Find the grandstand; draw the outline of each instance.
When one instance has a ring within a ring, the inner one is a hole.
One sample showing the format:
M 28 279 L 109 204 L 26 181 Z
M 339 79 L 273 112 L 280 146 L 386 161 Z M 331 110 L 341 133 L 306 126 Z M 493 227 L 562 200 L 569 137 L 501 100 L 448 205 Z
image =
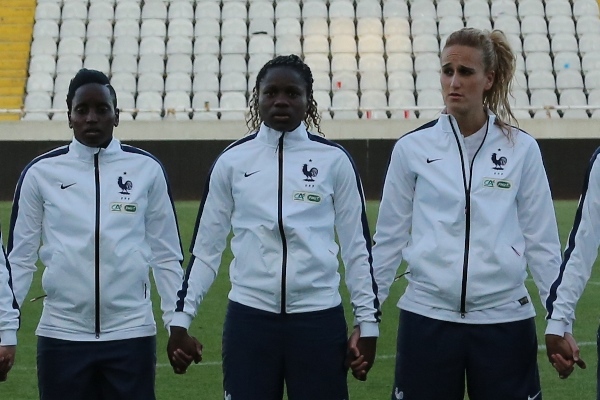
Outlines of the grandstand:
M 315 96 L 324 119 L 343 120 L 370 119 L 430 119 L 438 113 L 442 105 L 439 83 L 439 53 L 449 33 L 464 26 L 504 30 L 518 56 L 513 102 L 518 119 L 575 118 L 600 118 L 600 18 L 596 0 L 304 0 L 24 0 L 5 0 L 0 11 L 2 51 L 0 66 L 0 118 L 34 121 L 65 120 L 65 98 L 69 80 L 80 67 L 96 68 L 109 74 L 118 94 L 122 120 L 153 121 L 165 119 L 210 121 L 219 120 L 239 121 L 244 119 L 249 94 L 260 66 L 275 55 L 294 53 L 302 55 L 313 71 Z

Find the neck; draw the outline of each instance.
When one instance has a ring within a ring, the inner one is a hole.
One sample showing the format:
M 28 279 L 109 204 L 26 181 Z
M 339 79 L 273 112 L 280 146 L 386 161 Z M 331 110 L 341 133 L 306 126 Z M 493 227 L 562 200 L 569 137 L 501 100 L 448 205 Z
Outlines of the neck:
M 460 131 L 463 136 L 467 137 L 475 133 L 481 129 L 483 125 L 487 122 L 487 115 L 484 111 L 483 113 L 478 113 L 475 115 L 453 115 L 457 122 Z

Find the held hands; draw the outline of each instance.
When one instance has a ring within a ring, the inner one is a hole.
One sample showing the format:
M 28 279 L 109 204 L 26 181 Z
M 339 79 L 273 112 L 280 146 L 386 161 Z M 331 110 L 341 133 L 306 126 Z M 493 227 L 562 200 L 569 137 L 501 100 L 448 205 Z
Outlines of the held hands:
M 372 367 L 374 363 L 376 351 L 377 337 L 360 337 L 360 327 L 356 326 L 348 340 L 346 363 L 346 366 L 352 370 L 352 374 L 357 380 L 366 381 L 368 372 Z
M 16 352 L 16 346 L 0 346 L 0 382 L 6 381 L 8 373 L 14 364 Z
M 556 335 L 550 334 L 545 335 L 547 354 L 549 361 L 557 371 L 561 379 L 565 379 L 569 377 L 577 365 L 582 369 L 586 369 L 586 364 L 579 356 L 579 348 L 573 336 L 569 333 L 565 333 L 564 337 Z
M 170 329 L 170 335 L 167 347 L 167 355 L 174 372 L 177 374 L 185 374 L 192 361 L 197 364 L 202 360 L 202 352 L 203 346 L 195 337 L 189 336 L 186 328 L 173 326 Z

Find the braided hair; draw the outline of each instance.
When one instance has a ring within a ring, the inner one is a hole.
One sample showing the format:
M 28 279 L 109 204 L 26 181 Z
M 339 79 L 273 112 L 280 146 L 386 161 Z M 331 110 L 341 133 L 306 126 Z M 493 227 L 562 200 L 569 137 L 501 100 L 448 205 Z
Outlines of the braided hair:
M 91 69 L 81 68 L 70 82 L 66 99 L 69 112 L 71 111 L 74 96 L 77 89 L 84 85 L 92 83 L 96 83 L 107 87 L 108 89 L 115 109 L 117 109 L 117 98 L 115 90 L 110 84 L 108 77 L 103 72 Z
M 321 118 L 317 109 L 317 104 L 313 96 L 313 80 L 312 73 L 308 65 L 301 60 L 297 55 L 292 54 L 285 56 L 278 56 L 268 62 L 262 67 L 257 76 L 254 88 L 253 88 L 249 103 L 250 109 L 246 124 L 250 132 L 254 132 L 258 130 L 262 121 L 260 116 L 258 103 L 260 88 L 260 84 L 269 70 L 278 67 L 284 67 L 289 68 L 299 73 L 306 85 L 306 90 L 308 107 L 304 122 L 309 130 L 313 125 L 322 136 L 320 125 Z

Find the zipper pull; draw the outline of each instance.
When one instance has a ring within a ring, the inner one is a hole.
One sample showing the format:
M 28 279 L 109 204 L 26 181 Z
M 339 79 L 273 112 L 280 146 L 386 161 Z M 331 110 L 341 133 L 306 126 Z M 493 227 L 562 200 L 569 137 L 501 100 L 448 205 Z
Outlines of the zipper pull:
M 43 295 L 37 296 L 31 299 L 30 298 L 30 302 L 34 302 L 38 300 L 46 297 L 47 295 L 45 294 Z

